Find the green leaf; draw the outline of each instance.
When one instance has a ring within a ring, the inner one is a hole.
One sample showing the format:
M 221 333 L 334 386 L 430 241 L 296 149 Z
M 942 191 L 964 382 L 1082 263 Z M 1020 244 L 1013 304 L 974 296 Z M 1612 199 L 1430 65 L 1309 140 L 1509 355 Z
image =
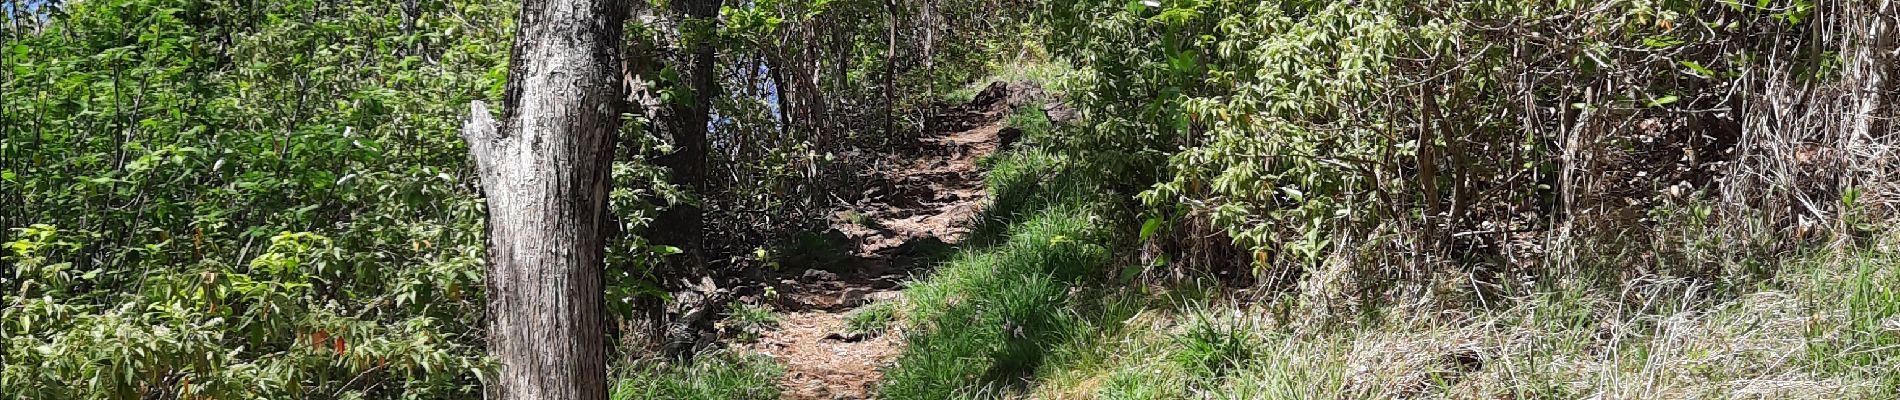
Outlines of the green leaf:
M 1657 36 L 1643 39 L 1644 46 L 1655 48 L 1667 48 L 1677 46 L 1686 42 L 1684 40 L 1666 36 Z
M 1139 236 L 1139 239 L 1145 241 L 1152 237 L 1162 227 L 1162 220 L 1158 217 L 1151 217 L 1144 223 Z
M 1183 25 L 1200 17 L 1200 12 L 1192 9 L 1178 8 L 1166 10 L 1151 19 L 1161 22 L 1165 24 L 1178 26 Z
M 1692 70 L 1696 75 L 1708 78 L 1712 78 L 1716 76 L 1715 72 L 1692 60 L 1685 60 L 1678 63 Z
M 1130 265 L 1122 267 L 1119 272 L 1118 277 L 1121 282 L 1126 283 L 1132 282 L 1145 268 L 1139 265 Z
M 1670 95 L 1653 99 L 1648 102 L 1649 107 L 1658 107 L 1674 103 L 1680 100 L 1678 96 Z
M 1194 54 L 1183 52 L 1175 56 L 1169 57 L 1168 61 L 1171 68 L 1178 72 L 1186 73 L 1190 74 L 1196 72 L 1198 64 L 1195 59 Z
M 1850 188 L 1843 191 L 1841 195 L 1842 197 L 1841 201 L 1843 206 L 1848 209 L 1854 208 L 1862 194 L 1862 191 L 1858 188 Z

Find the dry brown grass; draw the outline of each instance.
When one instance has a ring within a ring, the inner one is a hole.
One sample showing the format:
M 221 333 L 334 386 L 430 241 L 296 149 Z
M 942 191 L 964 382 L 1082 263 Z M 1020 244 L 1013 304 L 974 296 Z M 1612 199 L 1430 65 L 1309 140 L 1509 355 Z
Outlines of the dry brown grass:
M 1562 285 L 1491 301 L 1492 307 L 1448 308 L 1422 304 L 1387 307 L 1384 315 L 1339 324 L 1337 316 L 1294 314 L 1296 318 L 1321 318 L 1336 322 L 1275 321 L 1271 310 L 1221 300 L 1172 311 L 1150 308 L 1120 322 L 1112 333 L 1064 344 L 1025 397 L 1051 399 L 1135 398 L 1336 399 L 1411 398 L 1484 399 L 1893 399 L 1900 381 L 1900 295 L 1900 255 L 1876 251 L 1824 251 L 1775 265 L 1776 278 L 1746 286 L 1725 288 L 1696 279 L 1651 277 L 1614 286 Z M 1185 350 L 1180 338 L 1205 315 L 1213 322 L 1251 326 L 1246 338 L 1257 351 L 1229 372 L 1211 375 L 1172 363 Z

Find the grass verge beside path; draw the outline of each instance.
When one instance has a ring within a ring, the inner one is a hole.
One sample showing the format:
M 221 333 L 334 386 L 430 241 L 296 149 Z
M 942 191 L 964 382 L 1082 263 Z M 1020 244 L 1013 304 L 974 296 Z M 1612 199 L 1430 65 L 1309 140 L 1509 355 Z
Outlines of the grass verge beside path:
M 619 372 L 608 397 L 613 400 L 731 399 L 736 400 L 769 400 L 779 398 L 778 382 L 784 373 L 783 367 L 770 357 L 734 350 L 720 350 L 698 355 L 691 361 L 684 363 L 653 363 L 642 366 L 630 366 Z
M 1767 278 L 1730 283 L 1659 275 L 1602 284 L 1577 276 L 1549 277 L 1537 286 L 1477 301 L 1424 300 L 1392 301 L 1354 316 L 1314 317 L 1298 293 L 1238 295 L 1233 291 L 1118 284 L 1113 277 L 1134 240 L 1126 201 L 1110 183 L 1125 181 L 1096 157 L 1076 156 L 1030 114 L 1010 119 L 1026 128 L 1025 146 L 987 160 L 990 203 L 966 247 L 932 275 L 912 284 L 896 313 L 909 347 L 885 376 L 880 397 L 893 400 L 975 398 L 1101 399 L 1384 399 L 1388 398 L 1551 399 L 1900 399 L 1900 257 L 1891 244 L 1818 251 L 1772 264 Z M 1602 265 L 1626 265 L 1628 261 L 1600 260 Z
M 1052 141 L 1050 126 L 1038 107 L 1023 107 L 1008 120 L 1013 127 L 1024 130 L 1024 146 L 992 156 L 984 162 L 989 202 L 964 250 L 905 291 L 906 304 L 901 311 L 907 347 L 900 358 L 886 374 L 881 396 L 890 399 L 934 399 L 984 397 L 1020 390 L 1062 342 L 1093 334 L 1095 291 L 1085 290 L 1112 262 L 1111 250 L 1121 241 L 1116 222 L 1125 219 L 1124 196 L 1116 196 L 1110 185 L 1119 181 L 1096 160 L 1045 146 Z
M 1023 397 L 1049 399 L 1324 399 L 1444 398 L 1631 399 L 1900 399 L 1900 255 L 1872 252 L 1821 252 L 1781 264 L 1778 277 L 1747 289 L 1723 290 L 1685 279 L 1630 282 L 1621 291 L 1593 287 L 1559 288 L 1526 295 L 1496 309 L 1393 309 L 1374 320 L 1324 328 L 1271 318 L 1275 312 L 1218 300 L 1168 299 L 1130 289 L 1059 288 L 1028 255 L 1043 250 L 1025 241 L 1052 233 L 1046 216 L 1021 225 L 1009 246 L 961 258 L 939 275 L 917 286 L 910 324 L 923 331 L 885 385 L 887 399 Z M 1016 321 L 1033 321 L 1022 335 L 1013 331 Z
M 1386 398 L 1687 399 L 1892 399 L 1899 395 L 1900 335 L 1899 256 L 1830 251 L 1783 264 L 1780 277 L 1748 290 L 1727 292 L 1682 279 L 1631 283 L 1626 288 L 1646 294 L 1596 289 L 1561 289 L 1528 295 L 1503 308 L 1492 310 L 1394 310 L 1376 321 L 1306 331 L 1267 317 L 1268 311 L 1217 303 L 1172 311 L 1149 307 L 1133 313 L 1121 329 L 1071 341 L 1053 352 L 1071 355 L 1050 363 L 1037 375 L 1031 397 L 1050 399 L 1382 399 Z

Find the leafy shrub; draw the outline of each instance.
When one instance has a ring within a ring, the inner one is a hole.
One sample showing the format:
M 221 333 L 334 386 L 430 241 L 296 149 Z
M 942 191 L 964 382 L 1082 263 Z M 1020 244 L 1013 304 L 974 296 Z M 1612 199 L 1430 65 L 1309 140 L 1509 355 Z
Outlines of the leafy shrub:
M 1545 259 L 1555 268 L 1587 263 L 1597 243 L 1646 245 L 1665 226 L 1642 217 L 1669 200 L 1668 191 L 1717 193 L 1714 232 L 1734 245 L 1716 249 L 1725 258 L 1773 258 L 1789 248 L 1754 237 L 1818 237 L 1823 230 L 1854 234 L 1831 221 L 1843 215 L 1845 188 L 1828 176 L 1852 176 L 1890 190 L 1893 172 L 1873 161 L 1881 144 L 1838 139 L 1869 128 L 1867 116 L 1772 118 L 1792 103 L 1823 110 L 1893 101 L 1893 95 L 1846 91 L 1870 71 L 1828 66 L 1882 64 L 1872 52 L 1893 50 L 1879 41 L 1816 42 L 1806 31 L 1861 37 L 1880 11 L 1860 3 L 1817 8 L 1803 1 L 1767 1 L 1752 5 L 1720 2 L 1641 2 L 1271 1 L 1257 2 L 1064 0 L 1050 2 L 1047 47 L 1082 70 L 1073 105 L 1092 118 L 1089 135 L 1130 138 L 1129 154 L 1165 154 L 1164 173 L 1140 196 L 1154 219 L 1168 225 L 1157 241 L 1227 241 L 1249 256 L 1226 262 L 1250 264 L 1258 275 L 1292 275 L 1351 265 L 1363 285 L 1386 285 L 1441 264 L 1491 268 L 1502 259 Z M 1714 275 L 1710 267 L 1736 265 L 1695 254 L 1664 253 L 1677 273 Z M 1821 142 L 1844 157 L 1821 161 L 1772 149 Z M 1511 236 L 1528 232 L 1595 238 L 1553 243 Z M 1733 96 L 1742 88 L 1774 88 L 1762 96 Z M 1805 173 L 1792 166 L 1824 164 L 1827 172 Z M 1529 252 L 1547 252 L 1555 257 L 1522 257 Z M 1816 12 L 1855 17 L 1813 18 Z M 1778 212 L 1789 207 L 1810 209 L 1807 213 Z M 1179 252 L 1214 246 L 1175 246 Z
M 469 99 L 490 98 L 502 78 L 512 1 L 448 1 L 406 10 L 398 3 L 361 1 L 211 2 L 192 0 L 101 0 L 44 5 L 39 15 L 2 17 L 0 111 L 0 230 L 0 265 L 16 266 L 0 277 L 0 399 L 202 398 L 465 398 L 478 395 L 480 372 L 490 367 L 482 355 L 482 218 L 456 127 Z

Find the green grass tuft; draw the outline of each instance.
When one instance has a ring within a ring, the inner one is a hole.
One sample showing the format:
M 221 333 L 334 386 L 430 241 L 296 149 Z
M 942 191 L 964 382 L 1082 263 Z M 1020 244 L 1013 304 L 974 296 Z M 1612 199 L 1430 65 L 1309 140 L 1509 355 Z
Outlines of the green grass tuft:
M 1204 312 L 1193 319 L 1184 332 L 1173 337 L 1178 349 L 1171 358 L 1183 369 L 1198 377 L 1215 378 L 1223 376 L 1240 364 L 1254 359 L 1259 348 L 1253 337 L 1255 327 L 1242 318 L 1220 319 Z
M 1039 214 L 1024 223 L 1000 245 L 978 252 L 964 254 L 944 265 L 935 276 L 911 288 L 913 324 L 907 350 L 887 375 L 883 395 L 892 399 L 952 398 L 1001 389 L 1020 381 L 1040 366 L 1050 345 L 1062 341 L 1077 330 L 1077 319 L 1068 309 L 1072 298 L 1070 289 L 1089 272 L 1099 270 L 1110 259 L 1087 221 L 1087 212 L 1059 209 Z
M 737 332 L 740 342 L 750 342 L 755 341 L 768 330 L 778 325 L 779 317 L 775 310 L 769 305 L 757 305 L 740 302 L 729 303 L 726 319 L 722 323 Z
M 893 399 L 955 398 L 1008 390 L 1043 364 L 1048 348 L 1080 331 L 1083 321 L 1071 311 L 1076 289 L 1089 277 L 1098 275 L 1109 262 L 1109 230 L 1101 225 L 1102 197 L 1079 163 L 1034 149 L 1015 151 L 992 160 L 987 184 L 991 187 L 991 203 L 972 238 L 980 244 L 954 256 L 929 277 L 908 289 L 909 348 L 887 374 L 882 396 Z
M 895 303 L 889 302 L 877 302 L 855 310 L 848 316 L 847 329 L 853 333 L 872 335 L 879 335 L 889 329 L 897 320 L 897 307 Z
M 1032 142 L 1040 140 L 1054 132 L 1054 125 L 1040 104 L 1030 104 L 1018 108 L 1011 112 L 1006 121 L 1006 125 L 1023 131 L 1024 138 Z
M 649 364 L 637 363 L 629 369 L 620 372 L 620 376 L 611 389 L 610 400 L 667 400 L 680 399 L 707 400 L 746 399 L 769 400 L 779 398 L 778 380 L 784 373 L 784 367 L 765 355 L 727 351 L 702 353 L 686 364 L 654 362 Z

